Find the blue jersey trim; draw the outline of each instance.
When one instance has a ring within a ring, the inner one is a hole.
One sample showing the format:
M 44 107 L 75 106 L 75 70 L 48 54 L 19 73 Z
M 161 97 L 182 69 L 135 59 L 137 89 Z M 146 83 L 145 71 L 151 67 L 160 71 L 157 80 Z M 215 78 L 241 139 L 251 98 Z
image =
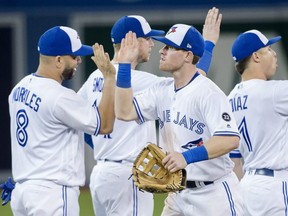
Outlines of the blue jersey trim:
M 144 123 L 145 121 L 140 109 L 139 105 L 136 99 L 134 97 L 133 102 L 137 115 L 138 115 L 138 121 L 136 121 L 140 124 Z
M 242 155 L 239 153 L 234 153 L 230 152 L 229 155 L 230 158 L 242 158 Z
M 101 121 L 100 114 L 98 108 L 98 107 L 95 108 L 96 114 L 96 128 L 94 134 L 95 136 L 99 134 L 101 126 Z
M 238 132 L 228 131 L 217 131 L 212 135 L 215 136 L 238 136 L 240 139 L 240 136 Z
M 174 84 L 174 91 L 176 92 L 184 88 L 192 82 L 196 77 L 200 75 L 201 74 L 197 71 L 189 82 L 184 86 L 178 89 L 177 90 Z
M 67 212 L 67 186 L 62 186 L 62 192 L 63 206 L 63 216 L 67 216 L 68 215 Z
M 134 184 L 134 182 L 132 179 L 133 194 L 133 216 L 138 216 L 138 192 L 137 188 Z
M 94 144 L 93 143 L 92 136 L 88 134 L 84 133 L 84 139 L 85 143 L 89 145 L 93 150 L 94 148 Z
M 287 190 L 287 182 L 283 181 L 282 184 L 282 189 L 284 201 L 285 209 L 285 216 L 287 216 L 288 214 L 288 207 L 287 209 L 288 202 L 288 198 L 287 193 L 288 195 Z
M 222 183 L 225 189 L 229 203 L 230 204 L 231 216 L 236 216 L 236 213 L 235 206 L 231 191 L 227 182 L 225 181 L 223 182 Z

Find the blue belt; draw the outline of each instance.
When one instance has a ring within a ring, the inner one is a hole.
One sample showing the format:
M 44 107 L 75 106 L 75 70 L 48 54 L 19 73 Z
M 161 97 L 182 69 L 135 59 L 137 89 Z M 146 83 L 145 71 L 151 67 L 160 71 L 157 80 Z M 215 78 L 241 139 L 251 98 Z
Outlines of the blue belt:
M 186 181 L 186 188 L 195 188 L 200 187 L 196 185 L 200 185 L 195 182 L 197 181 Z M 215 183 L 212 181 L 204 181 L 199 184 L 204 184 L 205 186 L 208 185 Z
M 256 169 L 255 171 L 255 175 L 262 175 L 267 176 L 274 177 L 274 170 L 269 169 L 265 168 L 261 168 L 263 169 Z

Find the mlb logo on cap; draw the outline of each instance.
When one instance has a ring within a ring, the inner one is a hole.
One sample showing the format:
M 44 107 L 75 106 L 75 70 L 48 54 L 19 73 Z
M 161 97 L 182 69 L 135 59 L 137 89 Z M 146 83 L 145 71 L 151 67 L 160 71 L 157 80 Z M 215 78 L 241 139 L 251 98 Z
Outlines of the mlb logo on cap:
M 234 42 L 232 46 L 232 53 L 233 59 L 237 62 L 238 62 L 251 55 L 258 50 L 264 47 L 268 46 L 277 42 L 281 39 L 281 36 L 278 36 L 271 39 L 269 39 L 263 34 L 260 31 L 256 30 L 251 30 L 243 33 L 238 36 Z
M 113 26 L 111 32 L 111 37 L 112 41 L 114 44 L 121 43 L 121 41 L 126 35 L 129 31 L 136 33 L 136 37 L 148 37 L 161 35 L 165 34 L 165 32 L 161 30 L 152 30 L 149 24 L 144 17 L 137 15 L 131 15 L 129 16 L 125 16 L 120 18 Z
M 93 50 L 91 46 L 83 45 L 82 44 L 79 36 L 77 32 L 73 29 L 68 27 L 62 26 L 56 26 L 46 31 L 40 38 L 38 44 L 38 50 L 42 55 L 53 56 L 71 55 L 78 56 L 84 56 L 93 54 Z
M 202 36 L 198 30 L 194 27 L 189 25 L 183 24 L 174 24 L 170 29 L 165 36 L 165 37 L 158 36 L 152 37 L 154 39 L 172 47 L 189 51 L 193 52 L 193 54 L 197 56 L 202 57 L 204 50 L 204 40 Z

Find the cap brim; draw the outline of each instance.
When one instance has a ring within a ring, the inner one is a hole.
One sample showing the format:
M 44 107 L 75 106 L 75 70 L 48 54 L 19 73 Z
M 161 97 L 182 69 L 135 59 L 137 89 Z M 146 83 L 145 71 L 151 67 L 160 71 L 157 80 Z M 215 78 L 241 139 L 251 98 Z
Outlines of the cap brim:
M 73 55 L 78 56 L 83 56 L 92 55 L 93 53 L 93 48 L 90 46 L 86 45 L 82 45 L 82 47 L 80 49 L 75 52 L 73 52 Z
M 165 37 L 157 36 L 156 36 L 152 37 L 152 38 L 165 44 L 169 46 L 171 46 L 175 48 L 182 49 L 182 48 L 170 40 Z
M 270 38 L 267 44 L 267 46 L 275 43 L 279 41 L 279 39 L 280 41 L 282 37 L 280 36 L 276 36 L 278 37 L 275 37 L 271 39 Z
M 155 36 L 157 36 L 164 35 L 165 33 L 165 31 L 160 30 L 156 30 L 152 29 L 149 33 L 144 36 L 150 37 Z

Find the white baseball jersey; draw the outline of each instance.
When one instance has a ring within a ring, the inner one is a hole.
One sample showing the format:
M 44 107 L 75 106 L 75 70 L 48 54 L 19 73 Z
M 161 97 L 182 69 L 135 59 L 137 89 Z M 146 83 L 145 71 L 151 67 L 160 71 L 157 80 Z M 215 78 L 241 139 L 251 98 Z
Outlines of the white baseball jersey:
M 244 159 L 244 170 L 249 170 L 263 168 L 267 168 L 275 170 L 288 169 L 288 160 L 287 156 L 288 148 L 288 110 L 287 106 L 288 102 L 288 81 L 267 81 L 256 79 L 245 81 L 237 84 L 228 96 L 232 109 L 234 115 L 236 119 L 241 138 L 239 150 Z
M 160 121 L 160 144 L 165 150 L 182 152 L 200 145 L 213 136 L 237 136 L 238 132 L 236 124 L 232 114 L 231 109 L 226 96 L 211 80 L 197 73 L 190 82 L 184 87 L 175 91 L 174 80 L 165 80 L 156 84 L 151 88 L 143 93 L 135 96 L 135 105 L 139 116 L 139 120 L 143 122 L 148 120 L 157 119 Z M 210 160 L 190 164 L 186 167 L 188 180 L 203 181 L 213 181 L 222 177 L 230 173 L 234 165 L 230 159 L 228 153 L 223 156 Z
M 100 159 L 119 160 L 125 160 L 133 162 L 139 153 L 148 142 L 152 142 L 156 143 L 156 136 L 155 121 L 150 121 L 143 124 L 139 124 L 134 121 L 129 122 L 121 121 L 115 118 L 114 128 L 112 133 L 108 135 L 104 135 L 92 136 L 93 143 L 94 147 L 94 158 L 96 161 Z M 89 100 L 91 105 L 97 105 L 100 101 L 102 96 L 103 80 L 103 76 L 100 70 L 97 70 L 92 73 L 84 84 L 78 92 L 81 95 Z M 149 73 L 142 71 L 132 70 L 131 77 L 131 83 L 135 94 L 136 94 L 152 85 L 156 82 L 166 78 L 161 78 Z M 115 65 L 116 69 L 118 68 L 118 65 Z
M 146 216 L 153 215 L 153 194 L 145 192 L 139 191 L 136 187 L 131 177 L 133 162 L 141 150 L 150 142 L 156 143 L 156 134 L 155 121 L 150 121 L 139 125 L 135 121 L 127 122 L 116 119 L 114 124 L 114 128 L 112 133 L 108 135 L 104 135 L 92 136 L 94 151 L 94 157 L 97 162 L 92 171 L 90 179 L 90 189 L 94 211 L 96 215 L 115 215 L 138 216 Z M 91 105 L 99 104 L 102 96 L 103 78 L 101 71 L 97 70 L 91 74 L 78 93 L 89 100 Z M 132 87 L 136 93 L 140 92 L 157 82 L 166 78 L 160 78 L 152 74 L 145 72 L 136 70 L 132 70 L 131 79 Z M 118 65 L 114 66 L 118 69 Z
M 43 180 L 50 180 L 58 184 L 69 186 L 75 186 L 84 185 L 85 181 L 83 132 L 97 135 L 100 129 L 100 117 L 97 108 L 92 108 L 90 104 L 72 90 L 64 87 L 56 81 L 48 78 L 40 77 L 34 74 L 32 74 L 23 78 L 13 89 L 9 97 L 9 109 L 11 121 L 12 163 L 13 178 L 17 182 L 34 179 Z

